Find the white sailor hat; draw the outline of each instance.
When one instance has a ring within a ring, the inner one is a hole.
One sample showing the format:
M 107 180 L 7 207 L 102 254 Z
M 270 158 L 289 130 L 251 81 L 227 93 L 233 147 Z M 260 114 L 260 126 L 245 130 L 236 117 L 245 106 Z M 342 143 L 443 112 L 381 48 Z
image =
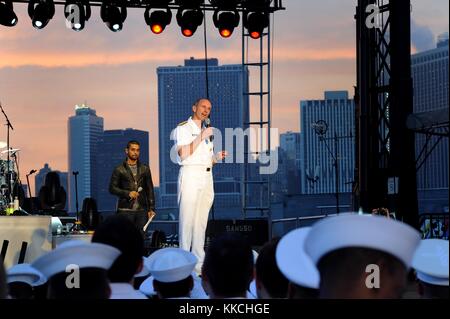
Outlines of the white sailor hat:
M 420 244 L 416 251 L 413 259 L 412 266 L 417 271 L 417 278 L 422 281 L 434 285 L 445 286 L 449 286 L 449 243 L 447 240 L 437 239 L 424 239 Z
M 197 262 L 197 258 L 191 253 L 180 248 L 174 248 L 170 247 L 157 250 L 146 259 L 146 264 L 153 278 L 161 282 L 174 282 L 182 280 L 188 277 L 192 272 Z
M 309 255 L 307 255 L 304 249 L 305 240 L 311 229 L 311 227 L 304 227 L 293 230 L 281 238 L 277 245 L 276 252 L 276 263 L 282 274 L 291 282 L 297 285 L 318 290 L 320 281 L 320 276 L 318 271 L 311 259 Z
M 362 215 L 358 214 L 346 214 L 333 217 L 328 217 L 314 224 L 306 238 L 305 243 L 305 251 L 316 265 L 321 258 L 328 253 L 340 249 L 354 247 L 374 249 L 390 254 L 402 261 L 406 268 L 409 268 L 415 251 L 420 242 L 420 236 L 419 232 L 410 226 L 404 223 L 383 217 L 367 214 Z
M 193 284 L 194 282 L 193 288 L 190 294 L 190 298 L 193 299 L 208 299 L 208 295 L 205 292 L 203 288 L 201 283 L 201 279 L 197 274 L 196 272 L 192 272 L 191 274 L 193 278 Z M 154 277 L 150 276 L 145 280 L 142 283 L 139 288 L 139 291 L 148 296 L 156 295 L 156 292 L 154 291 L 153 284 Z
M 257 280 L 253 279 L 250 284 L 248 289 L 246 293 L 247 299 L 258 299 L 257 294 L 256 281 Z
M 147 265 L 147 257 L 143 257 L 143 266 L 140 272 L 134 275 L 134 278 L 137 278 L 146 277 L 150 275 L 150 272 Z
M 254 265 L 256 265 L 257 257 L 258 259 L 259 253 L 257 251 L 253 250 L 252 251 Z
M 9 268 L 7 272 L 7 283 L 18 282 L 22 282 L 34 287 L 34 286 L 38 286 L 44 284 L 47 280 L 45 276 L 41 272 L 37 270 L 27 263 L 23 263 L 21 264 L 17 264 Z
M 117 248 L 105 244 L 97 243 L 91 243 L 80 240 L 70 240 L 62 243 L 55 249 L 41 256 L 32 263 L 32 266 L 48 278 L 58 273 L 66 271 L 68 265 L 74 265 L 80 268 L 88 268 L 88 267 L 104 269 L 109 269 L 115 260 L 121 253 Z

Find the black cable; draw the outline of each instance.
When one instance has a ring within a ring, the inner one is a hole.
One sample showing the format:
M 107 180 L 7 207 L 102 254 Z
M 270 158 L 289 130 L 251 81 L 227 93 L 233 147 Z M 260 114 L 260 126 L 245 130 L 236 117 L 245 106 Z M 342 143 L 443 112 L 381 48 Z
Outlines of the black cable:
M 206 21 L 206 8 L 205 6 L 203 11 L 204 15 L 203 20 L 204 24 L 204 46 L 205 66 L 205 75 L 206 93 L 206 97 L 209 101 L 209 83 L 208 64 L 208 57 L 207 50 L 208 52 L 207 45 L 207 40 Z

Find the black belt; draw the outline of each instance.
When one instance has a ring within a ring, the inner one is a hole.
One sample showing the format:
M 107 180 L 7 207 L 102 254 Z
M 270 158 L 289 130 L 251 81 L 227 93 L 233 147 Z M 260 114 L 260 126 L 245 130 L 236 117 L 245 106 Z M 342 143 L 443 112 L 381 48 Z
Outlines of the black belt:
M 209 167 L 207 168 L 206 169 L 207 172 L 211 171 L 211 168 Z

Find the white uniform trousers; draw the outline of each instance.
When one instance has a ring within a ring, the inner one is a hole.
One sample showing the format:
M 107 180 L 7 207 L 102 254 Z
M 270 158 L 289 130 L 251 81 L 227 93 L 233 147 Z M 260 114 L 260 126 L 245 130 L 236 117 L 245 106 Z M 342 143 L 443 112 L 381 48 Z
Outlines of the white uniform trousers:
M 180 248 L 193 253 L 198 258 L 198 262 L 195 268 L 196 273 L 200 273 L 204 258 L 205 252 L 204 253 L 205 234 L 207 226 L 209 212 L 211 208 L 214 198 L 213 180 L 211 167 L 208 172 L 206 166 L 197 166 L 191 165 L 189 166 L 181 166 L 178 178 L 178 194 L 179 216 L 179 238 Z

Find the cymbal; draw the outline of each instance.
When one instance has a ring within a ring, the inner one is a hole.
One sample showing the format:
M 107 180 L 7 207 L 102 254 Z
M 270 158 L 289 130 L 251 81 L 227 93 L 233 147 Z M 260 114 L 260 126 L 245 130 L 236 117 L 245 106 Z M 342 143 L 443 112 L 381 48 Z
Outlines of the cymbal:
M 4 150 L 0 152 L 1 154 L 8 153 L 6 152 L 14 153 L 18 151 L 20 151 L 20 149 L 11 149 L 7 150 Z
M 7 143 L 3 141 L 0 141 L 0 149 L 7 147 Z

